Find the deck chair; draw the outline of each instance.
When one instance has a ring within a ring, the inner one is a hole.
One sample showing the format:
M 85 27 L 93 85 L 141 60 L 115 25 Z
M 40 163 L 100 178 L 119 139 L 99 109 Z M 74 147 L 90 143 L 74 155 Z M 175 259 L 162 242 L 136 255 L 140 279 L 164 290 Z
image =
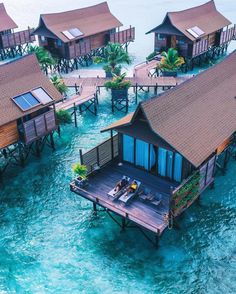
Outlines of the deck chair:
M 158 193 L 156 193 L 154 198 L 151 202 L 153 205 L 158 206 L 161 204 L 163 198 L 162 194 Z
M 141 182 L 140 182 L 136 180 L 134 181 L 136 181 L 138 186 L 137 187 L 136 191 L 134 193 L 130 193 L 126 196 L 127 189 L 130 187 L 128 187 L 126 190 L 119 198 L 120 201 L 126 203 L 127 203 L 134 198 L 137 194 L 141 185 Z
M 110 196 L 114 198 L 116 198 L 120 196 L 120 195 L 124 193 L 124 189 L 125 191 L 126 189 L 129 184 L 130 178 L 124 175 L 121 180 L 125 178 L 127 178 L 128 183 L 120 190 L 119 191 L 115 191 L 116 187 L 113 188 L 108 194 L 108 196 Z

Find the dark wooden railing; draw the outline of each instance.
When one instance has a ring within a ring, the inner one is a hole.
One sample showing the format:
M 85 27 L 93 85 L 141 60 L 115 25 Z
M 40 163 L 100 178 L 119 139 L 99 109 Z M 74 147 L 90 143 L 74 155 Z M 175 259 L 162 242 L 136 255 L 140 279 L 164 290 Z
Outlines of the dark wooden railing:
M 91 46 L 90 39 L 86 38 L 88 39 L 84 39 L 84 41 L 76 43 L 72 43 L 69 47 L 69 58 L 72 59 L 86 55 L 90 53 L 91 51 Z
M 135 38 L 135 29 L 134 27 L 130 27 L 130 28 L 125 30 L 110 34 L 110 42 L 115 43 L 125 44 L 125 43 L 129 42 L 133 42 Z
M 48 134 L 57 128 L 57 125 L 54 110 L 51 110 L 30 120 L 24 123 L 23 124 L 24 139 L 26 144 L 28 144 Z
M 202 54 L 208 50 L 209 44 L 208 40 L 206 39 L 202 39 L 204 40 L 200 40 L 200 41 L 193 44 L 193 50 L 192 57 L 198 56 L 198 55 Z
M 230 28 L 225 31 L 222 31 L 220 37 L 220 45 L 230 42 L 236 35 L 236 24 L 235 26 Z
M 29 29 L 25 30 L 9 34 L 3 35 L 0 37 L 2 41 L 2 47 L 3 49 L 12 48 L 21 45 L 34 42 L 35 40 L 35 36 L 33 35 L 31 35 L 34 29 Z
M 118 135 L 116 135 L 105 141 L 91 150 L 83 154 L 80 150 L 80 156 L 81 164 L 86 165 L 88 169 L 88 174 L 91 174 L 93 171 L 106 165 L 114 159 L 119 155 L 118 142 Z

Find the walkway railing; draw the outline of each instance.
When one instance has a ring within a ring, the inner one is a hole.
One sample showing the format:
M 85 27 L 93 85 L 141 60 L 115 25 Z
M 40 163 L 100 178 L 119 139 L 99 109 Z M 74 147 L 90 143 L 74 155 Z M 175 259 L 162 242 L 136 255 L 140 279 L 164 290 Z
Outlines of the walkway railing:
M 81 150 L 80 151 L 80 158 L 81 164 L 86 165 L 88 169 L 88 174 L 90 174 L 96 170 L 96 169 L 101 168 L 106 165 L 119 155 L 118 146 L 118 135 L 115 135 L 89 151 L 83 154 Z
M 235 27 L 232 27 L 226 30 L 227 31 L 222 31 L 220 37 L 220 45 L 225 44 L 223 43 L 227 43 L 233 39 L 236 35 L 236 25 L 233 26 Z
M 29 27 L 29 29 L 17 32 L 11 34 L 3 35 L 1 36 L 2 42 L 2 47 L 3 49 L 12 48 L 21 45 L 34 42 L 35 41 L 35 37 L 32 33 L 34 29 L 30 29 Z
M 135 29 L 134 27 L 130 27 L 130 28 L 125 30 L 114 33 L 110 35 L 110 42 L 115 43 L 125 44 L 125 43 L 129 42 L 133 42 L 135 38 Z

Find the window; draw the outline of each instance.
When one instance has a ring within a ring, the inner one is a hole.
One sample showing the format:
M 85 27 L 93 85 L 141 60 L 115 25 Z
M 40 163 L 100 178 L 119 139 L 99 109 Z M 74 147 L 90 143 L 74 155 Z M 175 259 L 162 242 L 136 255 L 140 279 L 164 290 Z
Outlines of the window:
M 131 163 L 134 163 L 134 138 L 127 135 L 124 135 L 123 138 L 123 160 Z
M 57 39 L 57 44 L 60 48 L 62 45 L 62 41 L 59 39 Z
M 46 38 L 43 36 L 41 36 L 41 41 L 44 42 L 46 41 Z
M 13 100 L 21 110 L 26 111 L 40 104 L 40 102 L 30 93 L 25 93 L 25 94 L 18 96 L 14 98 L 13 99 Z
M 175 154 L 174 169 L 174 180 L 177 182 L 181 182 L 182 178 L 182 156 L 178 153 Z
M 158 34 L 158 40 L 160 40 L 161 41 L 166 39 L 166 36 L 162 34 Z
M 30 92 L 35 96 L 33 97 L 35 97 L 44 105 L 50 103 L 52 100 L 52 98 L 48 95 L 44 89 L 40 87 L 40 88 L 35 89 Z
M 137 138 L 136 143 L 136 162 L 135 160 L 136 165 L 141 167 L 147 170 L 149 169 L 149 144 L 141 140 L 138 140 Z

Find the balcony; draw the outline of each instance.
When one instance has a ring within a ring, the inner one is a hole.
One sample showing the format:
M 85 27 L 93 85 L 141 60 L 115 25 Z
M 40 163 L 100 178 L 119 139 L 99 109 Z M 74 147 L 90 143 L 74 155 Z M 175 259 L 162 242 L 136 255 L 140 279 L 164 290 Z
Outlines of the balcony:
M 130 27 L 130 28 L 125 30 L 114 33 L 110 35 L 110 42 L 114 43 L 118 43 L 123 44 L 130 42 L 133 42 L 135 38 L 135 29 L 134 27 Z

